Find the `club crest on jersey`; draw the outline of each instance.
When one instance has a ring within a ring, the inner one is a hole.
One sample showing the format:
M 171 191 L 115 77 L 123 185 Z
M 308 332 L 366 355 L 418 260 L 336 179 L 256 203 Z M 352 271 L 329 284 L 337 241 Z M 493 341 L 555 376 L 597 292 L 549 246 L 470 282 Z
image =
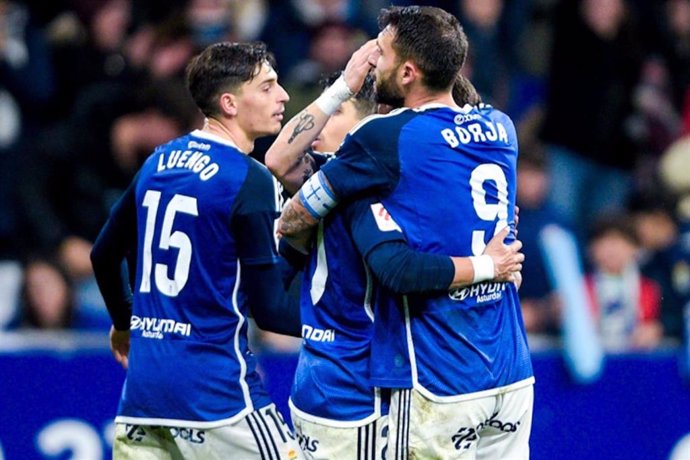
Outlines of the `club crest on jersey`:
M 385 208 L 382 203 L 375 203 L 370 206 L 377 226 L 381 231 L 386 232 L 393 231 L 397 231 L 402 233 L 402 231 L 398 224 L 394 221 L 392 217 Z

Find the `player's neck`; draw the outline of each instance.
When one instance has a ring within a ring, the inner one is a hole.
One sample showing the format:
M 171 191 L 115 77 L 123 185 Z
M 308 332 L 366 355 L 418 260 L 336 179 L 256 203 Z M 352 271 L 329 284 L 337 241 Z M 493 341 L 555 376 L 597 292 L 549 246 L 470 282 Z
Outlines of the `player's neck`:
M 458 106 L 453 99 L 451 93 L 446 91 L 442 92 L 432 93 L 422 88 L 417 88 L 406 95 L 404 106 L 411 108 L 416 108 L 430 103 L 441 104 L 453 107 Z
M 252 152 L 254 147 L 254 142 L 245 135 L 238 129 L 233 129 L 233 126 L 230 126 L 215 118 L 211 117 L 207 117 L 202 130 L 220 137 L 224 139 L 229 140 L 237 146 L 241 152 L 248 154 Z

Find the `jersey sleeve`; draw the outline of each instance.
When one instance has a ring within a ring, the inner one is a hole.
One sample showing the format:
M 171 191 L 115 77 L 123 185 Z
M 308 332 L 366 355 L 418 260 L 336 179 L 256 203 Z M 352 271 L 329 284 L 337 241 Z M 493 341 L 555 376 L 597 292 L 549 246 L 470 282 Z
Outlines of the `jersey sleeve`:
M 118 330 L 129 330 L 132 302 L 132 292 L 125 259 L 136 252 L 136 209 L 135 192 L 136 178 L 112 208 L 108 219 L 102 228 L 93 246 L 91 253 L 91 260 L 96 280 L 114 326 Z
M 319 171 L 327 162 L 335 158 L 333 153 L 326 153 L 318 152 L 311 149 L 308 153 L 311 159 L 313 166 L 313 172 Z
M 241 291 L 249 306 L 251 314 L 259 328 L 263 330 L 297 337 L 301 336 L 301 327 L 299 298 L 295 296 L 290 296 L 287 291 L 287 284 L 290 279 L 283 277 L 287 262 L 279 264 L 269 265 L 249 265 L 245 266 L 242 278 Z
M 247 176 L 233 206 L 231 221 L 232 232 L 236 240 L 238 257 L 243 268 L 241 291 L 259 328 L 276 333 L 299 336 L 301 331 L 298 301 L 287 294 L 287 286 L 291 278 L 287 275 L 287 263 L 279 257 L 274 233 L 274 223 L 278 216 L 278 191 L 272 176 L 263 166 L 249 158 L 251 163 Z
M 250 158 L 251 163 L 244 183 L 234 202 L 231 214 L 231 229 L 237 244 L 238 257 L 242 264 L 268 264 L 279 263 L 274 227 L 275 222 L 279 215 L 278 208 L 278 193 L 273 178 L 267 170 Z
M 342 201 L 366 194 L 386 195 L 396 186 L 399 178 L 399 161 L 397 149 L 397 134 L 394 125 L 391 130 L 391 138 L 387 137 L 389 126 L 381 120 L 375 120 L 360 127 L 347 136 L 341 147 L 338 151 L 334 160 L 328 162 L 321 168 L 338 200 Z
M 404 294 L 443 290 L 448 289 L 454 277 L 455 269 L 451 257 L 415 251 L 409 247 L 400 228 L 382 204 L 369 199 L 362 199 L 349 204 L 344 210 L 351 234 L 358 249 L 379 282 L 384 286 L 394 292 Z

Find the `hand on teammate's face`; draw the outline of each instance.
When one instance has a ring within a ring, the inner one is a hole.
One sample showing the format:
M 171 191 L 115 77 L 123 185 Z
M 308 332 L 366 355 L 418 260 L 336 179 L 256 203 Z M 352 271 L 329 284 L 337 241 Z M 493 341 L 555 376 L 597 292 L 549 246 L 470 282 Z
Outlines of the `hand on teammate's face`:
M 377 58 L 378 48 L 376 45 L 376 41 L 372 39 L 368 41 L 355 51 L 347 64 L 343 74 L 348 87 L 352 93 L 357 93 L 361 88 L 366 77 L 374 66 Z

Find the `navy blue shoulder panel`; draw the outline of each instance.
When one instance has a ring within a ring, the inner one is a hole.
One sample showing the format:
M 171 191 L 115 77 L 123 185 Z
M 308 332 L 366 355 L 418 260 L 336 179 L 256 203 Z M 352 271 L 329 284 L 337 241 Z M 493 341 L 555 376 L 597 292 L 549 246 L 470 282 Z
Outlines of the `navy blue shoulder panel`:
M 248 214 L 256 212 L 262 212 L 275 213 L 277 219 L 276 189 L 276 185 L 270 172 L 262 165 L 253 158 L 247 156 L 245 157 L 248 164 L 248 168 L 245 179 L 241 187 L 233 204 L 233 210 L 232 214 Z
M 274 232 L 274 223 L 279 216 L 279 191 L 275 185 L 273 177 L 267 169 L 251 157 L 246 157 L 249 164 L 245 180 L 233 204 L 231 215 L 231 227 L 237 246 L 238 257 L 245 264 L 273 264 L 279 262 Z
M 340 201 L 365 194 L 385 195 L 395 188 L 400 177 L 399 145 L 400 135 L 405 125 L 420 114 L 412 110 L 400 109 L 385 115 L 374 115 L 366 118 L 349 133 L 336 155 L 336 159 L 329 162 L 321 168 L 336 195 Z

